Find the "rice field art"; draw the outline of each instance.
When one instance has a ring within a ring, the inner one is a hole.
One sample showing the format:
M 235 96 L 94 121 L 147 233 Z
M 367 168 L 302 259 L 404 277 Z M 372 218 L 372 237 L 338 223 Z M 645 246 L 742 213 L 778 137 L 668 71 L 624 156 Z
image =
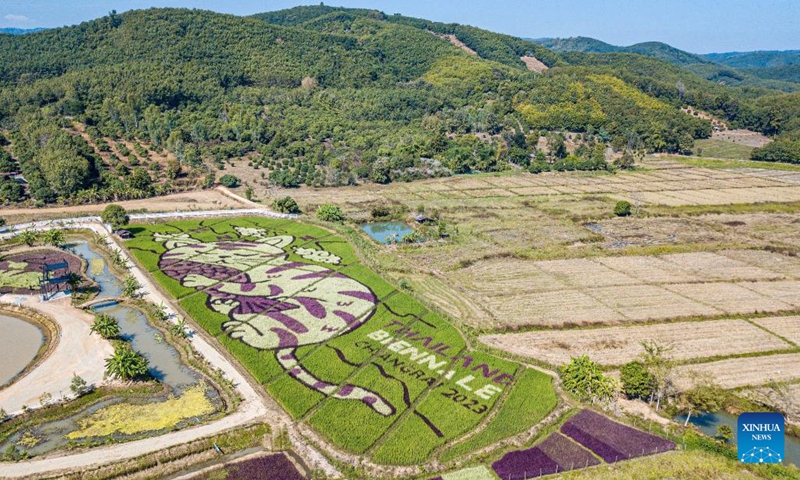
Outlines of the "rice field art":
M 571 438 L 596 454 L 606 462 L 610 463 L 642 456 L 666 452 L 675 449 L 675 444 L 668 440 L 627 426 L 613 421 L 604 416 L 589 410 L 582 410 L 566 422 L 561 428 L 561 433 Z
M 370 457 L 374 462 L 392 465 L 415 465 L 429 460 L 467 434 L 502 430 L 494 422 L 534 426 L 558 404 L 549 376 L 505 359 L 470 350 L 460 332 L 441 316 L 387 283 L 361 263 L 349 242 L 324 229 L 294 221 L 259 218 L 240 218 L 185 221 L 129 227 L 135 237 L 125 243 L 137 260 L 205 331 L 216 338 L 293 417 L 308 424 L 337 448 Z M 522 407 L 506 413 L 503 399 L 520 397 L 519 388 L 533 401 L 507 403 Z M 469 443 L 471 452 L 498 440 L 494 432 Z

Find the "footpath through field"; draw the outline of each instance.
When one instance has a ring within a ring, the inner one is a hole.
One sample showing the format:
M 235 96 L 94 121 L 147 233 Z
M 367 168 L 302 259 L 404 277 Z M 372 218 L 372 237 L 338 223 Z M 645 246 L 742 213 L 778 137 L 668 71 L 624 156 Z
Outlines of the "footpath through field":
M 286 429 L 295 450 L 311 468 L 323 470 L 329 477 L 336 478 L 342 477 L 325 457 L 304 441 L 291 418 L 277 403 L 261 391 L 260 386 L 254 386 L 244 374 L 206 339 L 203 333 L 198 331 L 191 336 L 192 345 L 213 367 L 219 368 L 232 383 L 243 400 L 235 413 L 214 422 L 151 438 L 91 450 L 66 456 L 15 463 L 0 463 L 1 478 L 16 478 L 84 468 L 116 462 L 148 454 L 258 421 L 265 421 L 275 429 Z M 175 322 L 179 317 L 170 300 L 164 296 L 112 238 L 108 228 L 100 223 L 99 217 L 90 217 L 45 221 L 16 226 L 0 234 L 0 239 L 6 239 L 25 229 L 44 230 L 67 227 L 88 229 L 104 237 L 109 247 L 119 252 L 131 265 L 130 271 L 141 285 L 142 298 L 157 305 L 163 304 L 167 313 Z M 200 211 L 137 214 L 131 215 L 131 220 L 138 221 L 169 218 L 192 218 L 231 215 L 259 215 L 280 218 L 292 218 L 296 216 L 280 214 L 261 208 L 251 209 Z

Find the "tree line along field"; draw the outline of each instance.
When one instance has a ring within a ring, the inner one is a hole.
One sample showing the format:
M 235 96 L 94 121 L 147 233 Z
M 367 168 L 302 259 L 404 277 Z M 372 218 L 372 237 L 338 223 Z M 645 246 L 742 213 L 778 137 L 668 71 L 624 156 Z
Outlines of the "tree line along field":
M 125 243 L 138 261 L 205 331 L 216 338 L 293 417 L 307 423 L 337 447 L 348 452 L 370 456 L 377 463 L 396 465 L 417 465 L 453 448 L 462 455 L 533 427 L 555 407 L 557 399 L 549 376 L 511 361 L 469 349 L 461 333 L 439 314 L 432 312 L 361 265 L 349 242 L 323 229 L 288 220 L 237 218 L 130 226 L 135 237 Z M 453 442 L 469 433 L 473 435 L 462 443 Z

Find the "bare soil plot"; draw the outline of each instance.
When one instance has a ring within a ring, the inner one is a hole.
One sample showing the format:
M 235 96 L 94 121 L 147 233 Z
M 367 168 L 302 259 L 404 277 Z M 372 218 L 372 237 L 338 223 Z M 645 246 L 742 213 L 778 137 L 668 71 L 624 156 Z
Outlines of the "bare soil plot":
M 535 57 L 531 56 L 523 56 L 519 58 L 525 63 L 528 70 L 540 73 L 549 69 L 549 67 Z
M 784 317 L 776 317 L 753 319 L 752 321 L 762 327 L 796 344 L 800 344 L 800 316 L 788 316 Z
M 778 382 L 794 380 L 800 378 L 800 353 L 780 354 L 766 356 L 735 358 L 706 363 L 686 365 L 677 368 L 676 383 L 679 389 L 686 389 L 691 388 L 694 374 L 702 376 L 709 375 L 722 387 L 727 389 L 740 387 L 765 385 L 773 381 Z
M 761 147 L 771 142 L 771 139 L 759 133 L 753 131 L 741 129 L 735 130 L 725 130 L 712 133 L 712 138 L 715 139 L 752 147 Z
M 455 46 L 472 55 L 477 55 L 477 53 L 465 44 L 458 39 L 455 35 L 449 34 L 439 34 L 432 32 L 430 32 L 434 35 L 447 40 Z
M 144 199 L 116 202 L 130 212 L 141 211 L 155 212 L 228 209 L 248 207 L 216 190 L 200 190 Z M 31 208 L 0 208 L 0 215 L 7 220 L 9 224 L 43 220 L 50 218 L 63 218 L 69 216 L 95 215 L 102 211 L 107 204 L 96 204 L 65 207 Z
M 678 361 L 793 348 L 789 344 L 744 320 L 716 320 L 699 322 L 686 322 L 640 326 L 623 326 L 577 330 L 551 331 L 537 331 L 513 334 L 485 335 L 479 339 L 488 345 L 516 354 L 543 361 L 553 365 L 561 365 L 569 362 L 570 358 L 586 354 L 594 361 L 607 366 L 620 366 L 639 357 L 643 352 L 641 341 L 653 340 L 665 345 L 673 345 L 672 358 Z M 800 335 L 800 322 L 798 322 L 798 332 Z

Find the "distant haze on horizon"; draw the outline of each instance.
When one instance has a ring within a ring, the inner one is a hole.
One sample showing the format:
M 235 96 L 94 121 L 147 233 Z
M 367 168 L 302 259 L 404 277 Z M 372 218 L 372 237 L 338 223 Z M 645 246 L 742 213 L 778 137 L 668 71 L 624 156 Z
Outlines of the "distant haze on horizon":
M 471 25 L 497 32 L 528 38 L 585 36 L 595 38 L 614 45 L 628 45 L 648 41 L 660 41 L 693 53 L 765 50 L 800 50 L 800 0 L 724 0 L 716 3 L 693 0 L 673 0 L 669 2 L 650 0 L 496 0 L 491 3 L 474 0 L 441 0 L 435 3 L 428 0 L 339 0 L 331 6 L 378 9 L 388 14 L 396 13 L 448 23 L 452 22 Z M 124 11 L 154 7 L 176 7 L 204 9 L 239 15 L 246 15 L 289 8 L 310 3 L 290 0 L 105 0 L 4 0 L 0 5 L 0 28 L 56 27 L 76 24 L 106 15 L 111 10 Z

